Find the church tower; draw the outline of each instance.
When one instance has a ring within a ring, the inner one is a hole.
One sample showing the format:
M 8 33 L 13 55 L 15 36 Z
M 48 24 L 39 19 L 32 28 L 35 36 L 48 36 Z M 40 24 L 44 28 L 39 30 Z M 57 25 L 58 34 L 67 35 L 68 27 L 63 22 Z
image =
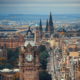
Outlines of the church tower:
M 24 45 L 20 46 L 19 51 L 19 63 L 20 75 L 20 79 L 18 80 L 39 80 L 39 71 L 40 67 L 39 56 L 40 51 L 38 50 L 40 50 L 38 45 L 36 45 L 32 39 L 33 38 L 32 33 L 29 27 L 29 30 L 27 32 L 27 37 L 26 35 L 27 38 Z
M 47 19 L 46 26 L 45 32 L 48 32 L 48 21 Z
M 39 43 L 39 39 L 40 39 L 39 35 L 39 31 L 37 23 L 36 22 L 35 34 L 34 41 L 37 45 Z
M 50 35 L 54 33 L 54 29 L 53 24 L 51 12 L 50 13 L 49 23 L 48 30 L 49 36 L 52 36 Z
M 19 50 L 20 54 L 19 55 L 19 62 L 20 76 L 20 80 L 39 80 L 39 71 L 40 67 L 39 60 L 39 48 L 36 46 L 34 46 L 34 48 L 32 43 L 30 43 L 26 46 L 22 46 Z
M 39 31 L 39 37 L 42 39 L 43 32 L 42 27 L 42 23 L 40 18 L 40 20 Z

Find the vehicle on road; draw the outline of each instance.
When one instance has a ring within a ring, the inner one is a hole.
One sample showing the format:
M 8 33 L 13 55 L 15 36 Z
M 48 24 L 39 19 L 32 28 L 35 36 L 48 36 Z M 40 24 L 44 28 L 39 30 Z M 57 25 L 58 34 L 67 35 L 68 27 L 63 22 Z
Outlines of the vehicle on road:
M 58 66 L 58 70 L 59 72 L 61 68 Z

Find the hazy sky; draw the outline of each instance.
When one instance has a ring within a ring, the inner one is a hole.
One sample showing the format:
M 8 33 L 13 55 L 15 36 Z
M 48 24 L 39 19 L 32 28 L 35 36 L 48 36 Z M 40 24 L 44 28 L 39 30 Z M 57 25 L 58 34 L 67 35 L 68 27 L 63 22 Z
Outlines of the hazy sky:
M 51 10 L 52 14 L 80 14 L 80 0 L 0 0 L 0 14 L 6 14 L 4 13 L 11 14 L 49 14 Z

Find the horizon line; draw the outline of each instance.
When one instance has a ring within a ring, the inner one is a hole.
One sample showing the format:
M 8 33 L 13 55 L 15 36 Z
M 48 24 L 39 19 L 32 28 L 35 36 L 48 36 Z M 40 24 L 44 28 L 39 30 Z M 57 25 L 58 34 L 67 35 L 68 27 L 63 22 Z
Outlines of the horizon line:
M 21 13 L 3 13 L 5 14 L 1 13 L 0 14 L 1 15 L 18 15 L 16 14 L 23 15 L 51 15 L 49 14 L 29 14 L 25 13 L 27 14 Z M 50 13 L 53 15 L 72 15 L 70 14 L 75 15 L 77 14 L 80 15 L 80 13 L 76 13 L 76 14 L 71 13 L 65 14 L 66 13 L 62 14 L 61 13 L 59 14 L 54 14 Z

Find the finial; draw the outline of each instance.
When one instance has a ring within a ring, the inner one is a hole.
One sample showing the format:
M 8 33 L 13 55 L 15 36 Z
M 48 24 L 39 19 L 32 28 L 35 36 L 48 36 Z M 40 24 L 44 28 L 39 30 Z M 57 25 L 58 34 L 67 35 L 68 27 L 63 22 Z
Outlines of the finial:
M 30 16 L 29 18 L 29 27 L 30 25 Z
M 30 31 L 30 27 L 29 25 L 29 29 Z

